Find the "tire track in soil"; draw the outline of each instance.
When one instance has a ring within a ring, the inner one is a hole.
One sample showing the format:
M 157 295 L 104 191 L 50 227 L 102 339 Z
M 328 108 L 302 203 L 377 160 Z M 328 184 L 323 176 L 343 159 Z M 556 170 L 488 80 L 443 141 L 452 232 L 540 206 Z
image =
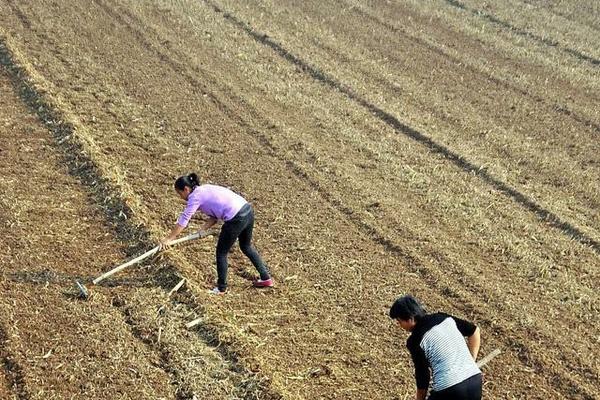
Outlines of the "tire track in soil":
M 432 52 L 462 68 L 473 74 L 478 75 L 487 81 L 514 93 L 530 98 L 533 102 L 544 104 L 548 110 L 553 111 L 566 116 L 583 125 L 592 129 L 597 133 L 600 133 L 600 124 L 586 118 L 558 103 L 549 103 L 545 99 L 526 90 L 494 76 L 480 69 L 464 60 L 462 60 L 446 52 L 441 48 L 429 43 L 425 40 L 409 34 L 404 29 L 397 27 L 390 23 L 368 12 L 361 7 L 348 3 L 344 0 L 339 0 L 343 4 L 349 6 L 351 10 L 360 16 L 384 27 L 394 33 L 400 34 L 409 40 L 416 44 L 426 48 Z M 392 87 L 388 81 L 387 83 L 388 87 Z M 369 72 L 361 70 L 366 74 Z
M 322 84 L 343 94 L 399 133 L 403 134 L 428 148 L 433 154 L 440 154 L 465 172 L 478 176 L 485 182 L 537 216 L 539 220 L 552 226 L 560 231 L 568 237 L 592 248 L 600 256 L 600 242 L 587 235 L 574 225 L 562 219 L 557 215 L 543 207 L 503 181 L 491 175 L 482 167 L 471 162 L 464 157 L 413 128 L 403 123 L 394 116 L 358 95 L 348 86 L 307 63 L 302 59 L 289 51 L 265 34 L 257 32 L 248 24 L 242 21 L 232 14 L 224 10 L 217 4 L 209 0 L 202 0 L 217 13 L 222 15 L 224 19 L 245 32 L 256 41 L 270 48 L 283 58 Z
M 107 220 L 111 225 L 117 239 L 132 244 L 131 248 L 147 248 L 151 242 L 150 233 L 141 226 L 134 226 L 126 221 L 133 214 L 128 205 L 121 201 L 118 192 L 111 186 L 109 181 L 100 175 L 93 159 L 87 156 L 78 142 L 70 139 L 74 132 L 73 126 L 63 121 L 59 110 L 53 109 L 27 80 L 27 73 L 15 63 L 5 43 L 0 38 L 0 65 L 4 67 L 21 100 L 28 106 L 52 135 L 55 140 L 53 144 L 66 163 L 69 173 L 80 181 L 81 185 L 86 188 L 95 205 L 101 207 Z M 180 385 L 181 377 L 176 367 L 172 365 L 168 350 L 145 337 L 124 305 L 117 301 L 110 303 L 124 316 L 124 321 L 129 327 L 133 337 L 140 341 L 151 350 L 160 354 L 160 367 L 171 378 L 171 382 L 177 389 L 177 400 L 191 400 L 194 392 L 186 385 Z M 243 365 L 235 350 L 218 340 L 218 329 L 202 321 L 195 328 L 204 343 L 215 350 L 232 366 L 232 371 L 245 376 L 253 376 Z M 6 332 L 0 327 L 0 359 L 19 400 L 29 400 L 29 395 L 25 389 L 23 375 L 19 366 L 11 361 L 10 355 L 5 353 Z M 153 286 L 166 290 L 171 289 L 180 279 L 177 269 L 174 265 L 167 263 L 166 267 L 157 272 L 152 278 Z M 255 392 L 250 399 L 278 399 L 282 397 L 260 382 L 255 387 Z M 189 297 L 185 305 L 194 310 L 202 310 L 201 305 Z M 23 278 L 35 281 L 39 276 Z M 119 280 L 111 284 L 119 286 Z M 17 274 L 16 279 L 22 278 Z
M 540 36 L 536 34 L 520 28 L 518 28 L 503 20 L 485 11 L 469 7 L 457 0 L 444 0 L 445 2 L 454 7 L 470 13 L 475 16 L 483 19 L 508 30 L 516 35 L 529 39 L 549 47 L 555 48 L 574 57 L 579 60 L 587 62 L 594 66 L 600 65 L 600 60 L 592 56 L 589 56 L 577 50 L 561 45 L 558 41 Z
M 592 395 L 584 391 L 575 380 L 571 379 L 568 372 L 578 370 L 587 377 L 594 377 L 595 373 L 590 368 L 571 366 L 572 360 L 561 354 L 561 360 L 566 366 L 562 375 L 550 371 L 545 367 L 545 363 L 534 356 L 526 344 L 512 337 L 508 329 L 500 327 L 478 310 L 481 306 L 468 300 L 469 296 L 468 292 L 463 293 L 449 287 L 439 287 L 437 276 L 434 272 L 383 235 L 376 228 L 360 219 L 354 211 L 335 198 L 331 193 L 324 188 L 297 164 L 281 155 L 267 137 L 253 128 L 209 91 L 207 87 L 186 70 L 186 65 L 180 65 L 166 54 L 161 52 L 145 39 L 144 35 L 122 17 L 123 14 L 140 26 L 144 25 L 141 20 L 124 8 L 120 8 L 121 13 L 117 13 L 105 4 L 103 8 L 113 17 L 126 26 L 145 48 L 187 79 L 195 87 L 199 87 L 228 118 L 235 121 L 267 150 L 269 154 L 286 166 L 293 174 L 301 179 L 318 192 L 323 198 L 376 243 L 380 245 L 389 252 L 402 258 L 410 271 L 423 277 L 429 287 L 434 288 L 444 295 L 460 300 L 461 304 L 456 306 L 478 316 L 478 320 L 502 335 L 508 348 L 514 349 L 519 360 L 525 365 L 551 377 L 550 385 L 564 393 L 580 393 L 584 399 L 593 399 Z M 555 339 L 538 333 L 522 332 L 523 337 L 534 337 L 541 342 L 550 343 Z M 253 110 L 253 108 L 242 99 L 230 93 L 228 89 L 221 87 L 221 91 L 225 93 L 232 99 L 242 104 L 245 109 Z M 469 282 L 464 281 L 459 284 L 469 287 L 470 293 L 482 293 L 481 288 L 474 286 Z M 203 79 L 217 85 L 207 74 L 203 74 Z M 204 72 L 196 65 L 188 65 L 197 72 Z M 254 109 L 254 117 L 264 120 Z M 510 311 L 501 308 L 502 313 L 510 315 Z M 111 0 L 106 0 L 116 6 Z
M 3 326 L 0 326 L 0 364 L 9 386 L 11 389 L 17 400 L 27 400 L 31 398 L 26 388 L 23 372 L 19 364 L 13 360 L 15 359 L 8 350 L 8 337 Z

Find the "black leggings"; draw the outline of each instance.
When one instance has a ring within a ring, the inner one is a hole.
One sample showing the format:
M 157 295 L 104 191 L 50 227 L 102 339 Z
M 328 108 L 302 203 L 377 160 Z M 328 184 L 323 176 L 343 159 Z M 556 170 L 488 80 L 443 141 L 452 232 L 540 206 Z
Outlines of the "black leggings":
M 467 379 L 460 383 L 445 389 L 438 392 L 432 392 L 427 400 L 481 400 L 482 394 L 482 374 L 477 374 Z
M 220 291 L 225 291 L 227 286 L 226 282 L 228 266 L 227 258 L 228 254 L 236 240 L 239 238 L 239 245 L 241 250 L 250 260 L 260 274 L 260 279 L 266 280 L 270 278 L 268 270 L 260 256 L 251 243 L 254 221 L 254 213 L 251 205 L 247 202 L 231 220 L 225 222 L 222 227 L 219 237 L 216 250 L 216 258 L 218 278 L 217 284 Z

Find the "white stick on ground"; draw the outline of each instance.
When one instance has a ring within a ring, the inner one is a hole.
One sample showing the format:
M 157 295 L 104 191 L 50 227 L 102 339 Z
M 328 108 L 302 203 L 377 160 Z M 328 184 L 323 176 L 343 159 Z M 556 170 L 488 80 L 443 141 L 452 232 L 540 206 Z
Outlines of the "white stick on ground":
M 192 321 L 186 324 L 186 328 L 189 328 L 187 329 L 194 327 L 196 325 L 197 325 L 202 322 L 203 319 L 201 318 L 197 318 Z
M 477 366 L 480 368 L 481 368 L 487 364 L 490 361 L 501 353 L 501 351 L 500 349 L 496 349 L 477 362 Z
M 141 261 L 159 251 L 160 246 L 157 246 L 152 249 L 141 255 L 123 264 L 116 267 L 93 280 L 93 284 L 97 284 L 101 281 L 114 274 L 121 271 L 129 266 Z M 201 237 L 199 233 L 195 233 L 169 242 L 169 245 L 173 245 L 184 242 L 190 240 L 196 239 Z
M 182 287 L 186 280 L 184 277 L 176 286 L 172 288 L 168 294 L 168 298 L 169 297 L 174 293 L 176 292 Z

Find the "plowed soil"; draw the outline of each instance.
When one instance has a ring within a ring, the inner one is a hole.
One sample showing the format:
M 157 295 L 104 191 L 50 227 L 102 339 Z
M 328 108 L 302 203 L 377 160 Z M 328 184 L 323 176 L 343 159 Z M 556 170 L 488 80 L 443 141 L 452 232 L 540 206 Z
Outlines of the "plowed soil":
M 126 256 L 114 229 L 100 207 L 91 205 L 93 197 L 82 182 L 69 174 L 68 162 L 53 145 L 55 139 L 18 97 L 6 75 L 0 75 L 1 100 L 0 119 L 3 129 L 0 171 L 2 186 L 1 214 L 3 223 L 0 232 L 4 238 L 0 256 L 3 268 L 0 277 L 0 345 L 3 370 L 0 398 L 35 399 L 95 398 L 100 399 L 178 399 L 208 393 L 205 398 L 256 398 L 258 381 L 218 351 L 208 335 L 185 329 L 184 324 L 197 316 L 189 301 L 170 301 L 162 290 L 152 289 L 153 283 L 134 278 L 115 283 L 109 290 L 94 289 L 87 302 L 77 298 L 78 292 L 73 289 L 76 279 L 85 282 L 96 269 L 95 263 L 116 264 Z
M 503 354 L 485 367 L 485 399 L 596 399 L 599 393 L 600 169 L 600 11 L 594 1 L 548 2 L 505 0 L 484 5 L 474 1 L 280 1 L 96 0 L 89 2 L 0 0 L 2 80 L 1 208 L 2 218 L 0 338 L 6 383 L 0 379 L 0 394 L 21 398 L 64 398 L 87 394 L 100 398 L 174 398 L 404 399 L 413 397 L 413 369 L 404 345 L 406 335 L 390 322 L 385 313 L 398 294 L 413 293 L 432 311 L 443 310 L 474 321 L 483 330 L 483 355 L 499 347 Z M 277 286 L 274 290 L 254 291 L 246 279 L 255 272 L 238 251 L 231 258 L 230 293 L 216 299 L 205 293 L 216 277 L 213 264 L 214 238 L 186 244 L 93 288 L 89 301 L 76 300 L 71 291 L 74 279 L 88 280 L 148 248 L 171 228 L 182 206 L 171 189 L 174 176 L 196 170 L 203 180 L 232 187 L 253 202 L 257 213 L 256 244 L 273 272 Z M 182 276 L 188 280 L 184 290 L 170 299 L 165 294 Z M 203 323 L 190 331 L 183 324 L 200 315 Z

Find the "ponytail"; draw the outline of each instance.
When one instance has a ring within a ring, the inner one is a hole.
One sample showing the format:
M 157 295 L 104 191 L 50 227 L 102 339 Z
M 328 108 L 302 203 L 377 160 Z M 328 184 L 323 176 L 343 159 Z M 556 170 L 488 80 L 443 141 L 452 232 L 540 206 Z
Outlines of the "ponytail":
M 181 191 L 185 189 L 185 187 L 189 187 L 192 191 L 193 190 L 198 186 L 199 186 L 199 181 L 198 177 L 196 173 L 190 173 L 189 175 L 179 176 L 181 177 L 177 178 L 174 184 L 175 189 L 179 190 Z
M 199 179 L 196 173 L 190 173 L 188 176 L 190 183 L 192 183 L 192 189 L 199 185 Z

